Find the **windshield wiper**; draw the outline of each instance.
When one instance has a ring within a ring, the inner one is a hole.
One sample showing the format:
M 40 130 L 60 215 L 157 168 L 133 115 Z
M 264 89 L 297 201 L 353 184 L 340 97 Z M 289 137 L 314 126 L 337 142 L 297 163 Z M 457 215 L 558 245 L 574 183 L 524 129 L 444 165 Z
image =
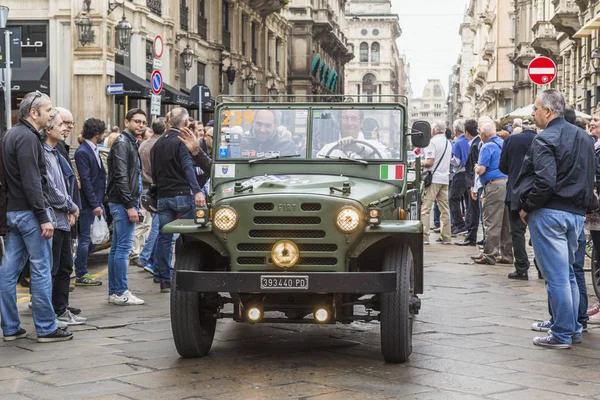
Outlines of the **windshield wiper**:
M 272 160 L 277 159 L 292 158 L 296 157 L 300 157 L 303 156 L 299 154 L 296 154 L 292 155 L 288 155 L 269 157 L 264 157 L 260 158 L 252 159 L 248 161 L 249 164 L 258 162 Z
M 362 159 L 357 159 L 338 157 L 334 157 L 327 155 L 325 155 L 324 158 L 337 160 L 342 161 L 350 161 L 358 163 L 365 165 L 368 165 L 368 162 Z

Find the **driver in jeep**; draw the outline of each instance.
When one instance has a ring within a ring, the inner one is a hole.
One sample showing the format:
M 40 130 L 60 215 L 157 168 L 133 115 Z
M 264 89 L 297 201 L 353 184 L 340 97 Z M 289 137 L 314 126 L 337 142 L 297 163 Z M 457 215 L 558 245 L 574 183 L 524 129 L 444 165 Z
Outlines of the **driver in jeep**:
M 277 128 L 280 122 L 281 116 L 279 112 L 274 110 L 261 110 L 256 112 L 251 130 L 250 135 L 244 135 L 241 142 L 241 149 L 244 150 L 260 152 L 275 152 L 282 156 L 289 155 L 293 155 L 297 154 L 295 143 L 291 140 L 283 137 L 277 132 Z
M 367 158 L 388 158 L 391 156 L 383 144 L 376 140 L 366 140 L 361 128 L 363 119 L 363 112 L 360 110 L 342 110 L 340 120 L 340 134 L 341 138 L 337 141 L 326 145 L 318 152 L 317 157 L 322 158 L 328 157 L 360 159 Z

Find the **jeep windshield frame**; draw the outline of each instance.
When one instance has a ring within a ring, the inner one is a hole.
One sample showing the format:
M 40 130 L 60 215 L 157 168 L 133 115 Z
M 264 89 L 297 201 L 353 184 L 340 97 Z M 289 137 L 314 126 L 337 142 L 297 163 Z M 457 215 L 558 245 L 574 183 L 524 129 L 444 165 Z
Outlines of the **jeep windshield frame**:
M 220 103 L 215 111 L 215 125 L 213 155 L 214 161 L 234 164 L 247 163 L 251 160 L 273 158 L 267 162 L 278 163 L 340 163 L 347 159 L 359 159 L 370 163 L 405 162 L 407 122 L 406 107 L 399 103 L 282 103 Z M 338 144 L 338 140 L 345 138 L 353 143 Z

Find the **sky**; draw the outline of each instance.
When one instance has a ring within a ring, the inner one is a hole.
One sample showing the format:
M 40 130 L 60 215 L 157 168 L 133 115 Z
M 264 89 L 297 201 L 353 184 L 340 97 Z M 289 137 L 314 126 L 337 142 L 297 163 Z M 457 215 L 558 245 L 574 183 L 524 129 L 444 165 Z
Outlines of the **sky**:
M 398 14 L 402 33 L 397 43 L 401 53 L 405 53 L 410 64 L 410 79 L 414 97 L 421 97 L 423 89 L 428 79 L 440 79 L 448 95 L 448 79 L 460 53 L 461 44 L 459 29 L 468 0 L 391 0 L 393 12 Z

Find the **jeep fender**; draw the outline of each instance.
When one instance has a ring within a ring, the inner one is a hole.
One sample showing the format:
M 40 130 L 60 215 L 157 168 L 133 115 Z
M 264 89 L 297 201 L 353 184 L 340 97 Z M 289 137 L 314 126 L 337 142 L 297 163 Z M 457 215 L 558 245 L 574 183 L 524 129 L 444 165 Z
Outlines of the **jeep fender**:
M 195 223 L 194 220 L 176 220 L 164 226 L 161 232 L 174 234 L 178 233 L 188 238 L 205 243 L 212 248 L 219 254 L 222 256 L 227 257 L 229 253 L 220 241 L 218 241 L 210 223 L 204 226 L 201 226 Z

